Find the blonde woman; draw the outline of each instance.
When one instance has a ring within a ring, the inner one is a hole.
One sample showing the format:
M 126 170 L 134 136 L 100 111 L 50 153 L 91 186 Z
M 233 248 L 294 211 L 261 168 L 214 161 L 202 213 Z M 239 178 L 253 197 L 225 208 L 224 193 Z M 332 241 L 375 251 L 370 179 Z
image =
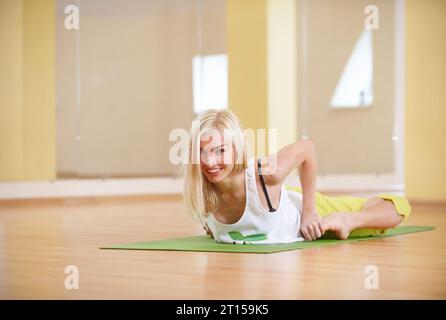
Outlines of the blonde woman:
M 194 122 L 190 132 L 190 140 L 184 174 L 185 182 L 184 199 L 192 215 L 217 242 L 238 244 L 251 243 L 263 244 L 286 243 L 307 240 L 315 240 L 324 236 L 346 239 L 350 237 L 367 236 L 383 234 L 390 228 L 394 228 L 410 215 L 411 208 L 407 200 L 398 196 L 382 194 L 370 199 L 351 197 L 329 197 L 316 191 L 316 156 L 314 144 L 308 140 L 299 140 L 280 149 L 277 153 L 263 159 L 246 159 L 246 138 L 243 127 L 235 115 L 228 110 L 210 110 L 200 114 Z M 299 173 L 302 188 L 284 186 L 284 180 L 296 168 Z

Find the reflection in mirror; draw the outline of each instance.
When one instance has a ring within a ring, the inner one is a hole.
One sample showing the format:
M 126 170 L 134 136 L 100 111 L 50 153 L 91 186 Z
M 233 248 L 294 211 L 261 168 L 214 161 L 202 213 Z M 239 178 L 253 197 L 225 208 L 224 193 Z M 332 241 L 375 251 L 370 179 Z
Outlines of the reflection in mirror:
M 365 23 L 369 15 L 364 10 L 371 4 L 365 0 L 341 2 L 326 0 L 299 0 L 297 9 L 298 21 L 298 118 L 299 138 L 312 140 L 317 146 L 319 174 L 334 178 L 343 175 L 343 182 L 347 176 L 353 181 L 357 175 L 366 175 L 371 178 L 379 175 L 383 177 L 382 184 L 390 182 L 400 184 L 403 176 L 402 165 L 403 152 L 401 131 L 404 90 L 404 48 L 403 44 L 404 34 L 404 2 L 399 0 L 378 0 L 374 2 L 380 13 L 377 29 L 368 28 Z
M 74 2 L 79 8 L 79 30 L 64 28 L 66 6 L 74 4 L 69 0 L 57 0 L 56 66 L 57 86 L 57 171 L 58 179 L 83 178 L 117 178 L 179 176 L 179 168 L 169 162 L 169 133 L 175 128 L 188 128 L 194 117 L 194 112 L 208 106 L 227 107 L 227 63 L 225 45 L 225 0 L 130 0 L 126 1 L 108 0 L 78 0 Z M 200 99 L 194 97 L 197 90 Z M 223 90 L 214 90 L 217 85 Z
M 330 102 L 330 106 L 333 108 L 344 108 L 367 107 L 371 106 L 373 99 L 373 55 L 372 30 L 368 29 L 363 30 L 345 66 Z
M 194 56 L 193 61 L 193 78 L 194 112 L 197 114 L 209 109 L 223 109 L 228 107 L 228 80 L 227 59 L 227 55 L 222 54 L 220 55 L 208 55 L 204 56 L 200 55 Z

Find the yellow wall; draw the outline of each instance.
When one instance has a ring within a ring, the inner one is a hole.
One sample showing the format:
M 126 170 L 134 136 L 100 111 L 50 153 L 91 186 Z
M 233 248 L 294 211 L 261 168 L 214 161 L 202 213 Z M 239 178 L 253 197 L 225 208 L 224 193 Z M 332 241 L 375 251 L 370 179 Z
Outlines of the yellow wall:
M 0 0 L 0 105 L 0 180 L 22 177 L 23 162 L 22 131 L 22 69 L 22 6 L 21 1 Z
M 297 46 L 296 31 L 296 0 L 227 0 L 226 7 L 226 22 L 227 28 L 226 43 L 229 65 L 229 108 L 234 111 L 244 125 L 246 129 L 277 129 L 277 144 L 264 145 L 257 145 L 256 156 L 277 151 L 273 147 L 279 148 L 297 140 L 297 117 L 296 102 L 297 98 L 296 67 Z M 248 140 L 252 148 L 253 140 Z M 265 137 L 268 143 L 268 133 Z
M 277 148 L 279 149 L 284 146 L 297 140 L 297 49 L 297 28 L 296 24 L 297 16 L 296 0 L 267 0 L 267 73 L 268 77 L 267 81 L 268 87 L 268 128 L 278 130 Z M 274 150 L 269 150 L 269 152 L 274 152 Z
M 435 200 L 446 201 L 446 58 L 446 0 L 406 0 L 406 76 L 405 157 L 405 174 L 406 194 L 409 199 Z
M 234 111 L 246 129 L 267 128 L 268 121 L 267 102 L 267 75 L 266 32 L 267 28 L 266 9 L 266 0 L 227 0 L 226 7 L 226 42 L 229 70 L 228 80 L 229 84 L 229 108 Z
M 39 180 L 55 178 L 55 29 L 55 0 L 24 0 L 20 1 L 0 0 L 0 70 L 0 129 L 0 180 Z

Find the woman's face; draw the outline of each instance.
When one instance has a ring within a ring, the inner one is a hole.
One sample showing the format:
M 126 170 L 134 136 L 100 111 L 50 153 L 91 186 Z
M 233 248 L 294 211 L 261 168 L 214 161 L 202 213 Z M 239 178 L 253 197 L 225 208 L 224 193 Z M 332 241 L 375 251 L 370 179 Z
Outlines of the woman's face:
M 222 134 L 220 130 L 211 130 L 200 137 L 200 164 L 202 172 L 211 183 L 216 183 L 223 180 L 231 173 L 234 168 L 235 160 L 235 153 L 233 144 L 231 138 Z

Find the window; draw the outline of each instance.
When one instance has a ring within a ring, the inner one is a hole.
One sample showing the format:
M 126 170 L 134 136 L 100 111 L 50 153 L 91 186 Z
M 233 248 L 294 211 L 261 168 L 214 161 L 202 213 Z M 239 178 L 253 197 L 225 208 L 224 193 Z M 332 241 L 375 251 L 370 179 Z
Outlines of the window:
M 336 108 L 369 107 L 373 101 L 373 63 L 372 30 L 364 30 L 361 34 L 345 66 L 330 103 L 331 107 Z
M 193 71 L 193 104 L 194 112 L 197 113 L 210 109 L 222 109 L 227 108 L 228 102 L 228 83 L 227 60 L 227 54 L 221 54 L 219 55 L 198 55 L 194 56 L 192 65 Z

